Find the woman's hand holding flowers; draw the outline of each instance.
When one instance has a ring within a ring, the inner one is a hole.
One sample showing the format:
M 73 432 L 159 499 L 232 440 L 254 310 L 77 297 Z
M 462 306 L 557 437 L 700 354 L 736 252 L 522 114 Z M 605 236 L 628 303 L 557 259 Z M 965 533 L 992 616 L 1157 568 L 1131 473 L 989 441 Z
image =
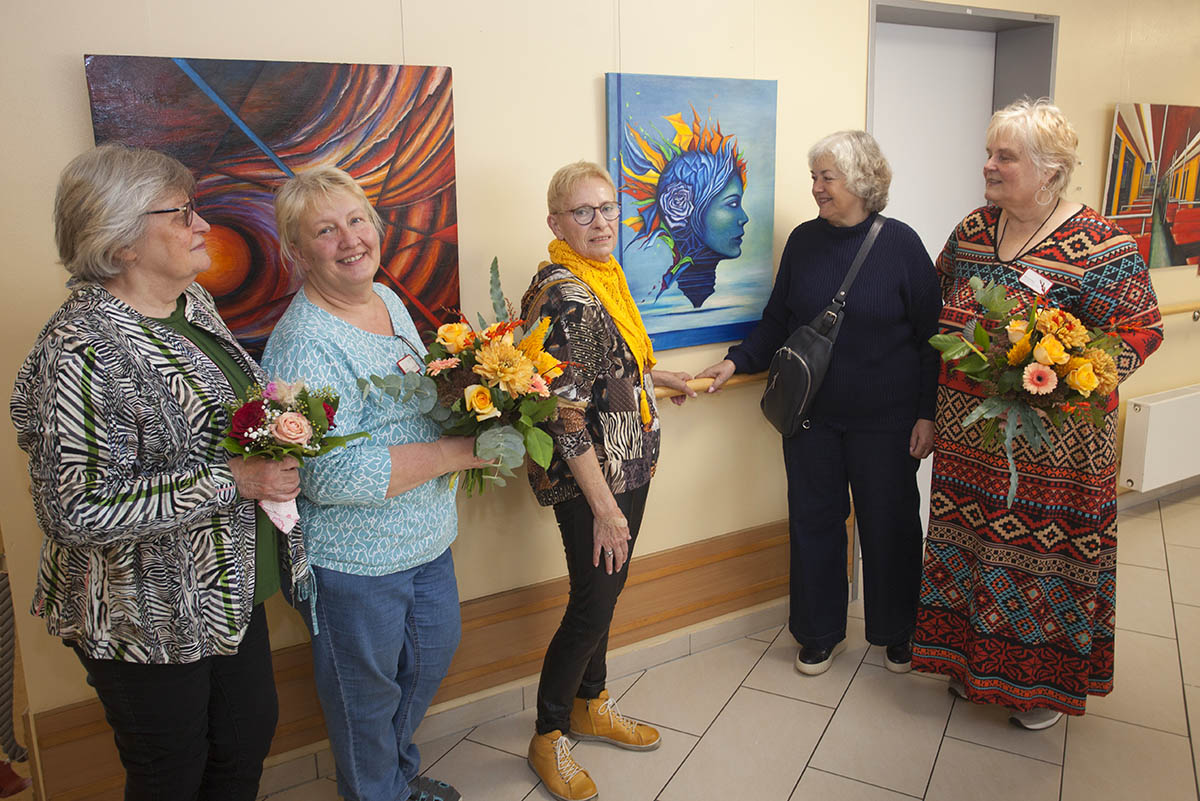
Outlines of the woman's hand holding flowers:
M 243 498 L 281 502 L 293 500 L 299 495 L 300 489 L 298 468 L 299 464 L 295 458 L 290 456 L 278 460 L 254 456 L 249 457 L 235 456 L 228 461 L 238 492 Z

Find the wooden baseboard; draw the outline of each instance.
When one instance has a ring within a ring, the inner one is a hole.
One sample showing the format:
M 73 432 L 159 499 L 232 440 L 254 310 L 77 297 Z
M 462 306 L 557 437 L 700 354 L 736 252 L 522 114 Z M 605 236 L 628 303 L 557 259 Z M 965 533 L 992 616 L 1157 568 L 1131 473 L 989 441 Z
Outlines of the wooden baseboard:
M 787 522 L 781 521 L 634 559 L 629 578 L 615 613 L 608 646 L 616 648 L 787 595 L 789 566 Z M 565 577 L 462 603 L 463 635 L 461 645 L 433 703 L 445 702 L 538 673 L 546 647 L 561 618 L 569 587 Z M 36 714 L 28 727 L 35 765 L 44 779 L 43 801 L 120 801 L 124 775 L 99 701 L 90 700 Z M 271 754 L 284 753 L 327 738 L 312 678 L 310 647 L 307 643 L 273 652 L 280 716 Z

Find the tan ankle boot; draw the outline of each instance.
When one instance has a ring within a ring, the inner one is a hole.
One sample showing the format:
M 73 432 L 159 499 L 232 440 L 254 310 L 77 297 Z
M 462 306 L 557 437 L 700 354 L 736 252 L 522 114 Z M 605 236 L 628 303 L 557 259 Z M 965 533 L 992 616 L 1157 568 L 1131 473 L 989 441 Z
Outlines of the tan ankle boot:
M 604 689 L 597 698 L 588 700 L 575 698 L 570 718 L 570 733 L 579 739 L 604 741 L 629 750 L 653 750 L 659 747 L 661 740 L 659 732 L 650 725 L 635 721 L 622 715 L 617 711 L 614 700 L 610 698 L 608 692 Z
M 543 735 L 535 734 L 531 741 L 528 752 L 528 763 L 550 793 L 562 801 L 585 801 L 598 797 L 597 788 L 589 774 L 576 763 L 570 752 L 570 744 L 561 731 L 555 730 Z

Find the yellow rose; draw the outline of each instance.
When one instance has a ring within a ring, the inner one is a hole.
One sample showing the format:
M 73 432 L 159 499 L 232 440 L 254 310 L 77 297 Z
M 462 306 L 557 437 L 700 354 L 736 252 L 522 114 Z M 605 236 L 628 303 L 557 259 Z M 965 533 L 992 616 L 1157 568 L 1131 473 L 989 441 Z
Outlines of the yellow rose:
M 1033 356 L 1040 363 L 1045 365 L 1062 364 L 1066 363 L 1070 357 L 1060 342 L 1053 335 L 1045 335 L 1033 349 Z
M 1088 359 L 1078 356 L 1071 356 L 1069 360 L 1064 364 L 1056 365 L 1054 368 L 1060 378 L 1064 378 L 1069 373 L 1077 369 L 1085 363 L 1089 363 Z
M 1066 379 L 1068 386 L 1077 391 L 1086 398 L 1099 384 L 1099 380 L 1093 370 L 1092 363 L 1084 358 L 1082 365 L 1067 374 Z
M 1027 336 L 1028 321 L 1025 319 L 1013 319 L 1008 324 L 1005 329 L 1010 343 L 1015 345 Z
M 464 323 L 447 323 L 438 328 L 436 340 L 445 347 L 449 354 L 454 355 L 469 347 L 474 341 L 475 335 L 470 326 Z
M 464 398 L 467 410 L 475 413 L 477 421 L 481 422 L 495 417 L 499 417 L 501 413 L 494 405 L 490 391 L 486 386 L 475 384 L 466 387 L 464 391 Z
M 498 322 L 487 327 L 482 334 L 483 338 L 490 341 L 498 339 L 506 344 L 513 345 L 513 337 L 512 328 L 510 324 L 503 322 Z
M 1007 357 L 1008 363 L 1012 366 L 1016 366 L 1022 363 L 1029 355 L 1032 349 L 1030 335 L 1026 334 L 1008 350 Z

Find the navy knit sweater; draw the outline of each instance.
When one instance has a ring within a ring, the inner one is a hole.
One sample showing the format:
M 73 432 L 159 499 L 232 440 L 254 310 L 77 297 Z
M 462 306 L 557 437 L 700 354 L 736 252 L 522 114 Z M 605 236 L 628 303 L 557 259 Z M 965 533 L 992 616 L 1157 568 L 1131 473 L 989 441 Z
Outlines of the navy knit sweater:
M 927 341 L 935 333 L 941 305 L 939 279 L 919 236 L 904 223 L 888 218 L 848 294 L 840 332 L 833 348 L 829 369 L 811 407 L 811 416 L 859 429 L 896 430 L 910 428 L 918 418 L 933 419 L 937 388 L 938 354 Z M 792 232 L 785 247 L 772 292 L 759 324 L 727 356 L 741 373 L 766 370 L 774 354 L 792 332 L 822 311 L 837 292 L 874 218 L 874 213 L 858 225 L 839 228 L 819 218 L 803 223 Z

